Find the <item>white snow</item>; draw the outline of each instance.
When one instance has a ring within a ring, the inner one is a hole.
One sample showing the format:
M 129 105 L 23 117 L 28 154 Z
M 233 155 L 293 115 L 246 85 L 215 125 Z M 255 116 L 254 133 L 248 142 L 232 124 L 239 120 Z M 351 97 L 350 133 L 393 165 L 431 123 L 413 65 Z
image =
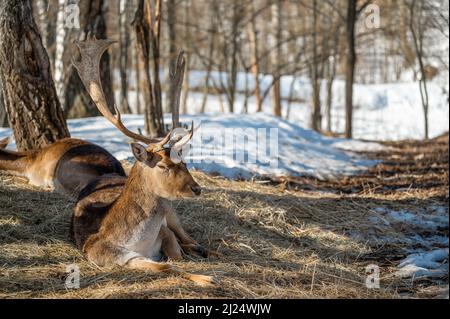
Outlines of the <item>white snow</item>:
M 408 82 L 406 83 L 392 83 L 371 85 L 361 84 L 354 84 L 354 135 L 355 139 L 376 140 L 424 139 L 424 118 L 418 82 Z M 283 76 L 281 80 L 282 98 L 287 100 L 290 96 L 298 102 L 292 102 L 288 120 L 307 128 L 310 124 L 311 102 L 312 91 L 309 79 L 303 77 Z M 429 114 L 430 137 L 435 137 L 449 131 L 449 120 L 448 87 L 445 89 L 436 83 L 430 82 L 428 86 L 430 107 Z M 345 125 L 345 82 L 341 79 L 337 79 L 333 84 L 332 127 L 333 131 L 343 133 Z M 254 76 L 240 72 L 237 79 L 237 88 L 240 93 L 245 92 L 245 78 L 247 77 L 248 92 L 253 92 L 255 85 Z M 190 73 L 190 89 L 201 89 L 205 82 L 205 72 L 197 71 Z M 203 95 L 198 93 L 190 93 L 188 112 L 193 113 L 199 112 Z M 221 106 L 216 96 L 209 96 L 206 112 L 221 112 Z M 219 86 L 221 77 L 226 84 L 227 75 L 213 72 L 209 83 L 211 87 Z M 269 88 L 272 81 L 271 75 L 260 75 L 259 80 L 263 92 Z M 244 94 L 238 94 L 236 99 L 235 112 L 242 113 L 244 101 Z M 253 95 L 248 99 L 248 108 L 250 113 L 256 112 L 256 107 Z M 322 107 L 326 106 L 326 84 L 323 82 L 321 96 Z M 265 101 L 263 108 L 264 112 L 268 114 L 272 113 L 269 96 Z M 283 113 L 286 117 L 289 102 L 283 101 Z M 323 127 L 326 127 L 326 117 L 323 115 Z M 227 111 L 226 99 L 223 95 L 224 104 Z
M 375 143 L 367 143 L 339 138 L 327 138 L 315 132 L 294 124 L 266 114 L 221 114 L 219 115 L 188 115 L 180 117 L 182 122 L 189 123 L 193 120 L 200 127 L 194 136 L 193 150 L 188 160 L 191 160 L 190 167 L 210 173 L 216 173 L 229 178 L 247 178 L 269 176 L 311 176 L 321 179 L 360 173 L 377 162 L 365 159 L 358 155 L 345 150 L 379 150 L 382 146 Z M 102 146 L 119 159 L 131 159 L 132 155 L 129 146 L 129 140 L 102 117 L 71 120 L 67 121 L 72 137 L 87 140 Z M 237 141 L 232 145 L 226 143 L 226 130 L 234 129 L 243 129 L 249 142 Z M 136 115 L 124 115 L 123 120 L 126 126 L 134 131 L 143 126 L 143 117 Z M 10 131 L 6 129 L 0 129 L 0 138 L 9 135 Z M 257 134 L 262 131 L 265 141 Z M 166 123 L 170 123 L 170 117 L 166 117 Z M 12 143 L 9 148 L 15 148 Z
M 420 278 L 424 277 L 437 278 L 442 278 L 448 276 L 449 268 L 448 260 L 449 254 L 449 248 L 445 249 L 441 249 L 423 253 L 411 254 L 405 259 L 400 262 L 398 269 L 395 275 L 401 277 L 409 277 Z
M 438 206 L 431 206 L 426 209 L 406 210 L 393 210 L 383 207 L 378 207 L 374 209 L 375 215 L 369 218 L 372 223 L 385 231 L 378 233 L 371 232 L 368 239 L 381 244 L 391 244 L 404 246 L 407 257 L 399 263 L 397 271 L 395 275 L 400 277 L 407 278 L 411 277 L 416 278 L 426 277 L 439 278 L 445 278 L 448 274 L 448 269 L 449 239 L 448 235 L 449 221 L 449 211 L 448 207 Z M 396 234 L 392 237 L 390 234 Z
M 353 128 L 354 139 L 385 141 L 424 138 L 424 117 L 419 88 L 419 84 L 415 82 L 399 82 L 372 85 L 355 83 L 354 88 L 354 105 Z M 310 128 L 312 91 L 310 80 L 304 76 L 285 75 L 281 77 L 282 113 L 284 118 L 290 122 L 306 128 Z M 449 131 L 449 121 L 448 86 L 437 81 L 428 83 L 429 99 L 429 129 L 431 138 L 441 135 Z M 255 99 L 252 93 L 255 87 L 255 81 L 252 74 L 237 72 L 237 91 L 234 108 L 234 112 L 239 114 L 243 113 L 245 101 L 245 91 L 250 92 L 247 102 L 248 113 L 255 113 L 257 109 Z M 333 84 L 332 117 L 332 130 L 336 133 L 343 133 L 345 126 L 345 81 L 338 77 Z M 191 70 L 189 76 L 189 86 L 191 90 L 187 100 L 187 113 L 194 115 L 200 112 L 204 96 L 202 92 L 205 85 L 206 71 Z M 215 114 L 229 111 L 225 94 L 219 95 L 210 93 L 207 100 L 206 113 Z M 227 86 L 228 80 L 228 74 L 212 71 L 209 82 L 210 88 Z M 325 80 L 321 87 L 321 98 L 323 118 L 322 127 L 326 127 L 325 107 L 327 96 Z M 272 82 L 272 76 L 260 74 L 259 79 L 260 86 L 263 93 L 269 89 Z M 263 112 L 267 114 L 273 114 L 270 93 L 263 102 Z M 129 93 L 129 101 L 131 108 L 135 110 L 136 100 L 136 94 L 132 89 Z M 134 83 L 135 79 L 134 71 L 129 71 L 129 83 Z M 161 70 L 161 78 L 166 79 L 166 70 Z M 295 100 L 289 105 L 288 101 L 291 97 Z M 119 100 L 119 91 L 115 100 Z M 144 98 L 140 97 L 142 106 Z

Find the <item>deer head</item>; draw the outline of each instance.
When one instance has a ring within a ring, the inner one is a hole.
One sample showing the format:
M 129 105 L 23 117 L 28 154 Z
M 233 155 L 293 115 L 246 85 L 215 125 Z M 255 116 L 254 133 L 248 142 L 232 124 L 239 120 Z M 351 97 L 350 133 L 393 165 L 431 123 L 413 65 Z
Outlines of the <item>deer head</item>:
M 4 149 L 8 146 L 10 138 L 11 137 L 7 137 L 5 138 L 0 140 L 0 149 Z
M 75 43 L 80 50 L 81 58 L 80 62 L 72 61 L 85 87 L 101 114 L 125 135 L 138 142 L 131 143 L 132 152 L 137 161 L 135 165 L 140 169 L 132 170 L 137 173 L 146 187 L 150 187 L 153 193 L 163 198 L 173 199 L 180 198 L 199 196 L 202 188 L 196 183 L 183 162 L 172 160 L 170 154 L 176 154 L 192 139 L 194 131 L 193 123 L 190 131 L 186 136 L 173 135 L 173 131 L 178 125 L 179 104 L 185 63 L 183 52 L 180 52 L 175 69 L 171 71 L 171 79 L 170 100 L 173 105 L 172 119 L 173 125 L 172 130 L 162 139 L 153 139 L 130 131 L 123 123 L 118 109 L 114 104 L 115 114 L 110 111 L 101 84 L 99 72 L 100 60 L 103 54 L 114 41 L 110 40 L 98 40 L 93 36 L 84 41 Z

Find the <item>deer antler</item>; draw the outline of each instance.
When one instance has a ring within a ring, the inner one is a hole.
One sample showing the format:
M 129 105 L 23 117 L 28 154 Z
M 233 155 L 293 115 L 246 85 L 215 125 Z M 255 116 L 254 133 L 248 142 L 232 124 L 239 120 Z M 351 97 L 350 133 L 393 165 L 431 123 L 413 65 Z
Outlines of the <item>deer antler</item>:
M 84 41 L 75 41 L 75 43 L 79 49 L 81 55 L 81 59 L 79 62 L 72 60 L 72 63 L 77 70 L 80 77 L 85 87 L 101 114 L 118 129 L 125 135 L 135 140 L 137 140 L 147 144 L 159 143 L 161 140 L 153 139 L 132 132 L 126 128 L 122 122 L 120 112 L 115 104 L 114 107 L 116 114 L 112 114 L 108 106 L 101 84 L 99 72 L 100 60 L 104 52 L 108 49 L 110 45 L 117 42 L 117 41 L 105 39 L 99 40 L 93 36 Z

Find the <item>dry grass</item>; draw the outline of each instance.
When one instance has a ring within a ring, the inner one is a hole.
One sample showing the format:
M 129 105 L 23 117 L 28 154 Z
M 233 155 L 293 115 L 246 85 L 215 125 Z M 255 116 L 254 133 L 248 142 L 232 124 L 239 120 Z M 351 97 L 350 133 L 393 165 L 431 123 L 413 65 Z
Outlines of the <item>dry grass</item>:
M 0 298 L 273 298 L 397 298 L 402 296 L 435 297 L 442 293 L 438 284 L 424 281 L 403 281 L 392 276 L 396 264 L 404 255 L 400 246 L 378 246 L 371 243 L 357 241 L 349 234 L 373 231 L 393 231 L 388 229 L 376 229 L 367 221 L 377 207 L 403 208 L 436 205 L 448 205 L 448 173 L 446 186 L 434 188 L 412 188 L 385 193 L 361 191 L 356 193 L 331 192 L 325 187 L 303 190 L 285 184 L 271 185 L 256 182 L 230 181 L 195 172 L 195 178 L 206 188 L 201 199 L 175 203 L 183 223 L 190 234 L 206 246 L 223 254 L 218 258 L 204 259 L 194 256 L 186 256 L 186 260 L 176 264 L 181 268 L 203 274 L 215 274 L 222 281 L 218 286 L 201 288 L 181 278 L 116 268 L 104 269 L 90 263 L 74 248 L 69 238 L 69 222 L 74 202 L 65 197 L 31 187 L 22 179 L 0 174 Z M 365 267 L 372 263 L 380 264 L 382 277 L 380 290 L 370 290 L 365 287 Z M 81 288 L 74 290 L 65 289 L 66 265 L 77 263 L 81 270 Z

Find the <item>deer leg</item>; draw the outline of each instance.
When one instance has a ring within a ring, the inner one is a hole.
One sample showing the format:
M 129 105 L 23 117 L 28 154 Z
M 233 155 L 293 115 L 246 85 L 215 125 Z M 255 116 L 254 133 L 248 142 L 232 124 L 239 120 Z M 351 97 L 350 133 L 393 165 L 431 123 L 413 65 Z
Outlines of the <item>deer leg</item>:
M 170 259 L 173 260 L 181 260 L 182 258 L 181 250 L 180 246 L 177 241 L 175 234 L 167 227 L 162 225 L 159 235 L 162 240 L 162 244 L 161 249 L 165 256 Z
M 212 252 L 202 246 L 185 232 L 178 217 L 174 211 L 170 209 L 166 213 L 167 226 L 176 236 L 180 240 L 182 249 L 189 252 L 196 253 L 205 258 L 206 258 L 212 255 L 219 255 L 218 253 Z
M 192 281 L 201 286 L 207 286 L 216 283 L 216 279 L 211 276 L 199 275 L 186 272 L 180 269 L 168 264 L 161 263 L 155 262 L 147 258 L 143 257 L 138 257 L 128 261 L 127 266 L 130 268 L 134 269 L 149 270 L 155 273 L 165 272 L 166 273 L 175 274 Z

